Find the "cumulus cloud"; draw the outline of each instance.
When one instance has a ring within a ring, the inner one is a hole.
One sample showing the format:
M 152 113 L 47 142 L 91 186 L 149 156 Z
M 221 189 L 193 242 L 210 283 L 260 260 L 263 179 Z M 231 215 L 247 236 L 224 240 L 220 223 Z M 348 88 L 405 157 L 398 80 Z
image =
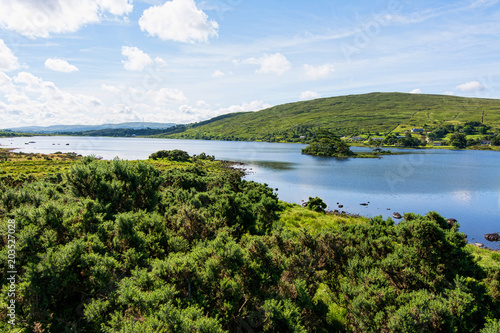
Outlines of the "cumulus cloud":
M 52 124 L 52 120 L 60 123 L 62 119 L 78 119 L 78 121 L 83 122 L 99 115 L 104 109 L 103 103 L 95 97 L 81 94 L 74 94 L 61 90 L 52 82 L 43 80 L 27 72 L 21 72 L 11 78 L 4 75 L 0 76 L 0 89 L 3 93 L 5 101 L 0 107 L 0 118 L 3 118 L 6 126 L 11 126 L 22 125 L 29 121 L 33 124 Z M 16 117 L 10 116 L 15 113 Z
M 184 93 L 180 89 L 165 88 L 160 89 L 148 92 L 148 93 L 157 105 L 179 104 L 188 102 L 188 100 Z
M 316 99 L 321 97 L 321 95 L 316 92 L 312 91 L 306 91 L 302 92 L 299 98 L 301 100 L 307 100 Z
M 461 91 L 466 92 L 478 91 L 486 89 L 487 87 L 486 85 L 477 81 L 472 81 L 465 83 L 458 86 L 455 88 Z
M 20 67 L 18 61 L 18 59 L 6 45 L 2 39 L 0 39 L 0 71 L 7 72 L 18 69 Z
M 65 91 L 56 86 L 53 82 L 46 81 L 27 72 L 21 72 L 12 77 L 0 71 L 0 122 L 5 128 L 33 124 L 44 126 L 64 123 L 69 124 L 76 124 L 117 123 L 121 122 L 143 120 L 157 122 L 185 123 L 205 120 L 223 114 L 242 111 L 255 111 L 271 107 L 271 105 L 260 101 L 255 101 L 232 105 L 225 107 L 209 105 L 206 101 L 197 100 L 191 104 L 183 91 L 175 88 L 147 89 L 119 85 L 101 84 L 101 88 L 103 96 L 102 100 L 90 95 L 76 94 Z M 104 94 L 107 92 L 114 94 Z
M 421 94 L 422 92 L 422 90 L 418 88 L 414 89 L 409 92 L 412 94 Z
M 175 0 L 166 2 L 160 6 L 152 6 L 144 11 L 139 23 L 141 30 L 146 32 L 163 40 L 170 40 L 187 43 L 202 42 L 207 42 L 210 38 L 218 36 L 218 23 L 208 19 L 208 17 L 202 10 L 198 9 L 194 0 Z
M 272 55 L 265 54 L 265 55 L 259 58 L 250 58 L 243 60 L 243 64 L 248 64 L 261 65 L 256 71 L 256 73 L 267 74 L 273 73 L 275 74 L 282 75 L 286 72 L 291 69 L 291 64 L 285 56 L 284 57 L 281 53 L 277 53 Z
M 76 0 L 52 0 L 42 1 L 28 0 L 24 1 L 12 0 L 4 0 L 0 2 L 0 27 L 8 30 L 13 31 L 30 38 L 36 38 L 38 37 L 47 38 L 54 33 L 69 33 L 74 32 L 83 26 L 90 23 L 97 23 L 101 21 L 105 13 L 110 13 L 114 15 L 124 15 L 129 13 L 133 10 L 132 0 L 88 0 L 84 1 Z
M 305 64 L 303 67 L 305 74 L 306 78 L 314 80 L 326 78 L 335 70 L 334 65 L 330 64 L 326 64 L 318 66 L 308 65 L 310 64 Z
M 67 73 L 74 72 L 80 70 L 75 66 L 70 64 L 65 60 L 54 58 L 50 58 L 45 61 L 45 67 L 46 67 L 54 71 L 62 72 Z
M 122 55 L 129 59 L 122 61 L 126 70 L 133 71 L 141 71 L 149 65 L 153 64 L 153 61 L 149 55 L 145 53 L 141 50 L 135 47 L 122 46 Z

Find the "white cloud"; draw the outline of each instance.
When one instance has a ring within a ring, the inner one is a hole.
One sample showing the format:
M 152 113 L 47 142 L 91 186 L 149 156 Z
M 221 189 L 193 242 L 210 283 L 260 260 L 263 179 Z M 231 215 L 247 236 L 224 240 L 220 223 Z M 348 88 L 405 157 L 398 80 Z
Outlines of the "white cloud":
M 54 33 L 69 33 L 74 32 L 86 24 L 100 22 L 106 12 L 116 15 L 124 15 L 129 13 L 133 10 L 132 0 L 88 0 L 84 1 L 78 0 L 25 1 L 11 0 L 4 0 L 0 2 L 0 27 L 13 31 L 30 38 L 36 38 L 38 37 L 47 38 Z
M 422 92 L 422 90 L 418 88 L 412 90 L 408 93 L 413 94 L 421 94 Z
M 249 103 L 245 102 L 240 105 L 233 105 L 225 108 L 221 108 L 216 111 L 218 115 L 229 113 L 239 112 L 250 111 L 257 111 L 269 108 L 273 105 L 271 105 L 262 101 L 255 100 Z
M 133 71 L 142 71 L 144 68 L 153 63 L 153 61 L 150 56 L 145 53 L 141 50 L 135 47 L 122 46 L 122 55 L 128 58 L 128 60 L 122 61 L 126 70 Z
M 102 101 L 92 95 L 74 94 L 60 89 L 52 82 L 46 81 L 27 72 L 22 72 L 11 78 L 7 74 L 0 72 L 0 122 L 4 128 L 35 124 L 43 126 L 65 123 L 70 124 L 83 124 L 116 123 L 130 121 L 143 121 L 185 123 L 205 120 L 226 113 L 245 111 L 258 111 L 272 106 L 261 101 L 255 101 L 223 107 L 213 106 L 202 100 L 196 100 L 191 105 L 183 91 L 175 88 L 165 88 L 154 90 L 117 85 L 101 84 L 101 93 L 110 92 L 115 94 Z
M 78 68 L 75 66 L 70 64 L 65 60 L 53 58 L 50 58 L 45 61 L 45 67 L 46 67 L 54 71 L 62 72 L 67 73 L 78 71 Z
M 471 81 L 460 85 L 455 88 L 461 91 L 468 92 L 483 90 L 487 88 L 487 86 L 486 85 L 477 81 Z
M 27 72 L 21 72 L 11 79 L 7 77 L 0 78 L 0 88 L 4 94 L 6 102 L 0 106 L 0 118 L 4 119 L 7 126 L 12 127 L 26 124 L 28 122 L 32 124 L 53 124 L 53 122 L 61 122 L 61 119 L 74 119 L 80 122 L 90 121 L 103 112 L 104 106 L 100 100 L 92 96 L 77 94 L 73 94 L 59 89 L 54 83 L 43 80 Z M 12 117 L 13 113 L 17 117 Z
M 302 92 L 299 98 L 301 100 L 307 100 L 316 99 L 321 97 L 321 95 L 316 92 L 312 91 L 306 91 Z
M 308 65 L 310 64 L 305 64 L 303 67 L 305 73 L 305 77 L 309 79 L 315 80 L 320 79 L 327 78 L 335 69 L 333 64 L 326 64 L 318 66 Z
M 161 67 L 165 67 L 167 66 L 167 62 L 163 59 L 160 57 L 156 57 L 154 61 L 157 66 Z
M 110 92 L 116 94 L 120 93 L 123 90 L 120 88 L 115 86 L 103 84 L 101 84 L 101 88 L 102 90 Z
M 18 69 L 20 67 L 18 61 L 18 59 L 6 45 L 2 39 L 0 39 L 0 71 L 6 72 Z
M 218 70 L 216 70 L 212 73 L 212 77 L 215 78 L 221 78 L 225 77 L 225 75 L 222 71 Z
M 214 21 L 208 20 L 208 16 L 201 10 L 197 8 L 194 0 L 174 0 L 165 2 L 162 6 L 152 6 L 144 11 L 139 23 L 141 30 L 148 32 L 151 36 L 156 36 L 163 40 L 170 40 L 188 43 L 201 42 L 207 42 L 210 38 L 218 36 L 218 23 Z
M 291 64 L 285 56 L 284 57 L 281 53 L 277 53 L 272 55 L 265 54 L 262 58 L 249 58 L 242 61 L 242 63 L 260 65 L 260 68 L 256 70 L 256 73 L 267 74 L 274 73 L 279 75 L 283 75 L 286 72 L 291 69 Z
M 179 104 L 188 102 L 188 100 L 184 93 L 180 89 L 163 88 L 156 91 L 149 91 L 148 94 L 157 105 Z
M 132 4 L 133 0 L 98 0 L 97 2 L 103 11 L 107 11 L 114 15 L 118 15 L 117 16 L 129 13 L 133 10 L 133 6 Z

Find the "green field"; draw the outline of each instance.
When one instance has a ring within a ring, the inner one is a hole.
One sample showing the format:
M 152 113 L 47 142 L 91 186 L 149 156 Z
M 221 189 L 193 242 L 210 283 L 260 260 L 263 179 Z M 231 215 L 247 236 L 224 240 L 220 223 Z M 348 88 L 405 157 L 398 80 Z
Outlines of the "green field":
M 454 96 L 395 93 L 371 93 L 360 95 L 354 95 L 326 98 L 280 105 L 262 111 L 238 113 L 221 116 L 204 122 L 189 125 L 183 133 L 158 135 L 162 137 L 201 139 L 230 139 L 256 141 L 281 141 L 298 142 L 301 136 L 306 136 L 312 130 L 319 128 L 331 129 L 340 135 L 357 135 L 365 133 L 389 133 L 398 128 L 426 127 L 430 129 L 449 124 L 461 124 L 472 121 L 478 121 L 497 130 L 500 126 L 500 100 L 458 97 Z

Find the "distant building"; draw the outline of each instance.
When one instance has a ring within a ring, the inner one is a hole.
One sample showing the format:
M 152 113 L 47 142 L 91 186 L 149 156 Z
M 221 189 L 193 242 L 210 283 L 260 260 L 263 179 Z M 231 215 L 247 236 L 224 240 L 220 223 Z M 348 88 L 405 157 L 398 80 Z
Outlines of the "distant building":
M 491 140 L 481 140 L 480 143 L 482 145 L 491 145 Z
M 350 139 L 354 141 L 361 141 L 365 139 L 362 137 L 356 136 L 358 137 L 351 137 Z
M 302 139 L 306 137 L 305 136 L 303 135 L 298 138 Z
M 380 137 L 374 137 L 376 138 L 371 138 L 372 140 L 377 141 L 382 141 L 385 139 Z
M 411 132 L 414 133 L 423 133 L 424 131 L 424 129 L 422 128 L 412 128 Z
M 433 145 L 436 146 L 442 146 L 442 142 L 434 142 Z

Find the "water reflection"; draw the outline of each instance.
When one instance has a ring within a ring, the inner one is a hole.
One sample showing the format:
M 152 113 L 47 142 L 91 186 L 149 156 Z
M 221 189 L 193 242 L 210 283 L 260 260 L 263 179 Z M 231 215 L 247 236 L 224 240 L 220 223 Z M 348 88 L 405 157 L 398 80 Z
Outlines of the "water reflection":
M 251 164 L 260 167 L 273 170 L 290 170 L 294 169 L 294 163 L 287 162 L 267 161 L 252 161 Z
M 452 193 L 452 194 L 455 199 L 463 203 L 470 203 L 472 199 L 472 195 L 470 191 L 456 191 Z

